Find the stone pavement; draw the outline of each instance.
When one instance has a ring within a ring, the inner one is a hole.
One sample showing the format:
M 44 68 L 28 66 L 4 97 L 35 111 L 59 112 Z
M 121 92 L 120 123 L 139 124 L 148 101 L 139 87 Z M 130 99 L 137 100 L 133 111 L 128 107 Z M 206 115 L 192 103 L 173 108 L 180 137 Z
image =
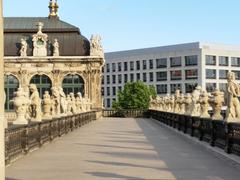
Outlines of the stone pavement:
M 20 159 L 11 166 L 6 169 L 7 180 L 95 180 L 128 179 L 132 180 L 143 179 L 149 179 L 169 180 L 173 179 L 184 180 L 240 180 L 240 172 L 235 166 L 224 160 L 215 156 L 204 148 L 188 141 L 183 136 L 179 136 L 174 132 L 166 128 L 153 120 L 148 119 L 118 118 L 106 118 L 91 123 L 67 135 Z

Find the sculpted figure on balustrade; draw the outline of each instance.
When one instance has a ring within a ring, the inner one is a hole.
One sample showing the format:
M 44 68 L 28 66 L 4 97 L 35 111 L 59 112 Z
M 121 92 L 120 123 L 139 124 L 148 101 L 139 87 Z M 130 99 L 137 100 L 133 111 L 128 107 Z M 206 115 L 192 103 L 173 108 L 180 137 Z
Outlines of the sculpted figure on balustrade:
M 156 99 L 156 105 L 157 103 L 156 110 L 157 110 L 161 111 L 162 109 L 162 101 L 160 96 L 157 96 Z
M 175 92 L 175 100 L 174 113 L 179 113 L 180 111 L 180 101 L 179 103 L 180 97 L 180 91 L 178 88 Z
M 221 114 L 222 107 L 224 102 L 224 93 L 222 92 L 218 89 L 215 90 L 215 91 L 210 94 L 212 95 L 209 101 L 210 105 L 211 105 L 213 110 L 213 114 L 212 119 L 215 120 L 223 120 L 223 118 Z
M 172 95 L 170 97 L 170 112 L 174 112 L 175 101 L 175 97 L 176 96 Z
M 72 115 L 72 101 L 69 93 L 66 98 L 67 104 L 67 115 Z
M 61 115 L 60 110 L 60 106 L 61 108 L 60 103 L 60 96 L 59 91 L 57 87 L 53 87 L 51 88 L 52 94 L 52 98 L 51 96 L 52 102 L 52 115 L 56 117 L 59 117 Z
M 70 94 L 71 102 L 71 110 L 72 114 L 77 114 L 76 104 L 76 100 L 74 95 L 75 94 L 71 92 Z
M 227 76 L 228 80 L 227 95 L 227 108 L 226 117 L 226 121 L 231 122 L 240 122 L 240 103 L 238 97 L 239 99 L 240 93 L 240 87 L 238 83 L 236 82 L 235 77 L 235 73 L 233 72 L 229 72 Z
M 200 96 L 199 101 L 201 110 L 201 114 L 200 117 L 203 118 L 210 118 L 210 116 L 208 112 L 209 108 L 209 93 L 208 93 L 204 90 L 202 90 Z
M 52 117 L 52 110 L 51 112 L 52 108 L 52 102 L 51 97 L 48 91 L 45 91 L 43 97 L 43 108 L 42 106 L 43 110 L 43 118 L 46 119 L 51 119 Z
M 23 88 L 18 88 L 17 92 L 14 93 L 15 96 L 13 100 L 13 103 L 17 118 L 16 119 L 13 123 L 14 124 L 28 124 L 28 120 L 26 118 L 26 114 L 27 116 L 28 109 L 30 102 L 29 98 L 27 97 L 25 92 L 24 92 Z
M 192 105 L 191 114 L 189 115 L 194 116 L 200 116 L 200 112 L 201 112 L 199 100 L 200 95 L 201 91 L 201 86 L 197 86 L 193 92 L 192 93 Z
M 185 114 L 185 95 L 182 93 L 181 93 L 178 101 L 179 103 L 179 105 L 180 109 L 179 114 Z
M 41 121 L 42 116 L 41 107 L 41 101 L 38 90 L 37 91 L 37 86 L 34 84 L 30 84 L 29 86 L 30 94 L 31 92 L 30 98 L 29 113 L 29 117 L 30 117 L 32 121 L 39 121 L 37 122 Z
M 76 108 L 78 113 L 81 113 L 82 111 L 82 100 L 83 100 L 81 92 L 78 92 L 76 98 Z
M 21 40 L 21 44 L 20 55 L 22 57 L 26 57 L 27 55 L 27 49 L 28 45 L 26 41 L 27 40 L 22 38 Z
M 165 110 L 166 112 L 170 112 L 171 111 L 170 102 L 170 96 L 168 93 L 164 98 Z
M 62 87 L 59 87 L 59 91 L 60 103 L 60 112 L 62 116 L 66 116 L 67 114 L 67 103 L 66 96 L 64 92 Z
M 191 108 L 192 104 L 192 97 L 190 93 L 187 93 L 184 98 L 185 109 L 185 113 L 183 114 L 188 115 L 192 114 L 191 113 L 192 106 Z

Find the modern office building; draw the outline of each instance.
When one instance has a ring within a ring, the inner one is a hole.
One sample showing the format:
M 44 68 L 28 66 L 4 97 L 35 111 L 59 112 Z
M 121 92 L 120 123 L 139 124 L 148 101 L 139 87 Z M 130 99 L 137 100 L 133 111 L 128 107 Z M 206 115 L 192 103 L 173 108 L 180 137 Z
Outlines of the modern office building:
M 227 79 L 227 75 L 228 71 L 235 71 L 237 80 L 240 80 L 240 46 L 232 45 L 211 44 L 207 43 L 195 42 L 191 43 L 166 46 L 132 50 L 107 53 L 105 55 L 106 62 L 104 70 L 104 76 L 102 79 L 102 95 L 104 95 L 104 101 L 105 107 L 111 107 L 112 103 L 117 97 L 117 92 L 123 88 L 126 82 L 140 80 L 149 85 L 155 85 L 158 95 L 173 94 L 176 89 L 180 89 L 183 93 L 190 93 L 198 85 L 210 92 L 217 88 L 223 91 L 226 91 Z

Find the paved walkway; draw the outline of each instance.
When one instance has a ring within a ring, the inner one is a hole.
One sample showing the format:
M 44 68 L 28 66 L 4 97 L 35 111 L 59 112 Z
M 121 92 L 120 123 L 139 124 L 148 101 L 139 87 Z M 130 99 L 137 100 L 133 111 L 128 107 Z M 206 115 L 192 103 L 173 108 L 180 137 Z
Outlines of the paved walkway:
M 129 179 L 133 180 L 138 179 L 162 179 L 169 180 L 173 179 L 186 180 L 240 180 L 240 171 L 228 162 L 218 158 L 204 148 L 189 142 L 184 137 L 175 135 L 176 133 L 165 128 L 153 120 L 147 119 L 122 119 L 107 118 L 92 123 L 51 143 L 21 159 L 16 162 L 11 166 L 6 169 L 8 180 L 93 180 Z

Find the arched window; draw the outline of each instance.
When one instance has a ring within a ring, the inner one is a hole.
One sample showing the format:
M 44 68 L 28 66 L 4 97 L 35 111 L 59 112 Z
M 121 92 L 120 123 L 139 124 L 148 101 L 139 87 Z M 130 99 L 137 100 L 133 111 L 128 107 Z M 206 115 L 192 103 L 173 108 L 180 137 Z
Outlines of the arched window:
M 13 104 L 14 103 L 10 103 L 10 100 L 12 100 L 14 96 L 14 92 L 16 92 L 19 86 L 19 82 L 17 78 L 15 76 L 11 75 L 5 75 L 4 78 L 5 88 L 4 86 L 5 90 L 6 98 L 5 106 L 5 110 L 8 111 L 12 111 L 14 109 Z
M 51 81 L 49 77 L 45 75 L 36 75 L 34 76 L 33 76 L 30 82 L 30 84 L 35 84 L 37 86 L 40 97 L 42 98 L 45 91 L 49 91 L 49 93 L 51 93 L 51 89 L 52 85 Z
M 73 92 L 75 94 L 79 92 L 81 92 L 82 96 L 84 96 L 84 81 L 82 77 L 78 75 L 67 75 L 66 77 L 65 75 L 62 85 L 62 87 L 65 93 L 66 94 L 70 94 L 68 93 Z

